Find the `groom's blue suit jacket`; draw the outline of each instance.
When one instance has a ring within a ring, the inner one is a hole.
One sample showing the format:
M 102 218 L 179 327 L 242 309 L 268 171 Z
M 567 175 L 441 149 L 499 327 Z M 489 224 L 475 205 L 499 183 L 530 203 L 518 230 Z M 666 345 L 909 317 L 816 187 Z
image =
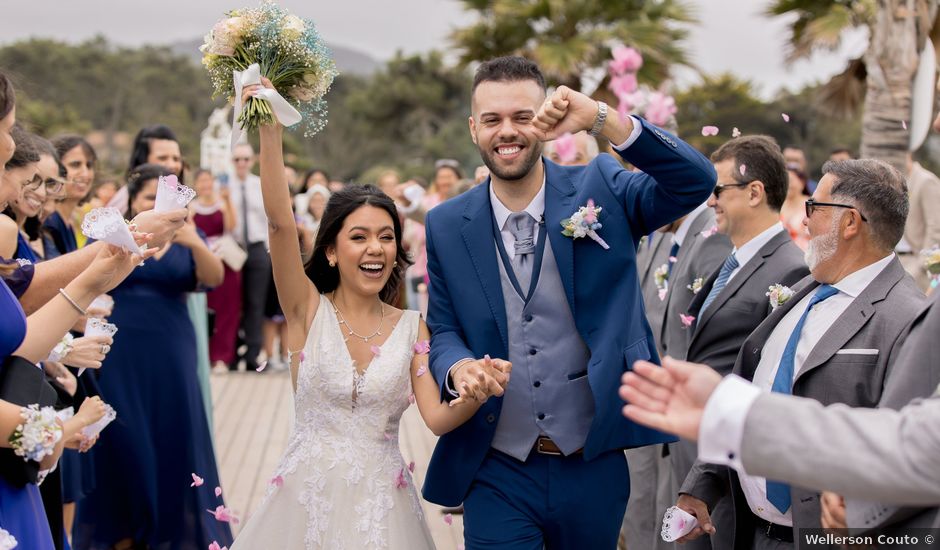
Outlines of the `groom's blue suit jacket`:
M 547 232 L 577 329 L 592 354 L 587 369 L 596 410 L 584 449 L 585 460 L 611 450 L 675 441 L 673 437 L 636 424 L 623 417 L 618 391 L 622 374 L 640 359 L 658 361 L 653 334 L 647 323 L 637 273 L 635 252 L 640 238 L 688 213 L 707 199 L 717 180 L 712 164 L 692 147 L 645 121 L 638 139 L 620 155 L 643 172 L 626 171 L 616 159 L 604 153 L 586 166 L 562 167 L 546 159 L 545 218 Z M 430 288 L 428 323 L 432 332 L 430 366 L 445 398 L 449 397 L 445 385 L 448 369 L 463 358 L 508 358 L 507 323 L 496 250 L 488 181 L 434 208 L 427 216 L 427 247 Z M 440 438 L 432 457 L 423 491 L 426 500 L 453 507 L 463 501 L 493 439 L 503 399 L 491 397 L 468 422 Z M 607 251 L 590 238 L 573 239 L 562 235 L 562 222 L 591 199 L 601 208 L 599 235 L 611 246 Z

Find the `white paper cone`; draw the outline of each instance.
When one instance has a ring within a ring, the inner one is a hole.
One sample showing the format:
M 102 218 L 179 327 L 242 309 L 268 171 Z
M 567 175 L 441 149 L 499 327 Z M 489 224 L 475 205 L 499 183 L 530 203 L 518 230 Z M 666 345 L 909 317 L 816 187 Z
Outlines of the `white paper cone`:
M 91 438 L 97 435 L 109 424 L 116 418 L 116 411 L 109 405 L 105 404 L 106 412 L 102 418 L 93 424 L 87 426 L 82 429 L 82 434 L 86 437 Z
M 158 181 L 157 191 L 154 208 L 154 212 L 164 212 L 181 208 L 186 207 L 195 196 L 195 191 L 188 187 L 179 183 L 178 178 L 174 175 L 168 176 L 161 176 Z
M 89 318 L 86 323 L 84 336 L 88 337 L 105 335 L 113 338 L 118 329 L 116 325 L 107 322 L 99 318 Z M 76 377 L 80 377 L 87 368 L 80 368 Z
M 664 541 L 669 542 L 675 541 L 692 531 L 698 524 L 697 519 L 687 512 L 675 506 L 672 506 L 666 510 L 664 515 L 661 536 Z
M 132 253 L 140 254 L 141 250 L 136 243 L 123 217 L 116 208 L 95 208 L 87 213 L 82 223 L 82 233 L 90 238 L 118 246 Z

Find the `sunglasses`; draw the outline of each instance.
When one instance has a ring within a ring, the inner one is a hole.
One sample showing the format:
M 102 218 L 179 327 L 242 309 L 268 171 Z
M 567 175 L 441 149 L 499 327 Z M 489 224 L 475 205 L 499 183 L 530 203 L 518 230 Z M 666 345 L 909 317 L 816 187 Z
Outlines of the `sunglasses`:
M 805 201 L 805 213 L 807 218 L 811 217 L 817 208 L 822 207 L 836 207 L 856 210 L 863 221 L 868 222 L 866 217 L 857 207 L 848 204 L 834 203 L 820 202 L 813 199 L 809 199 Z
M 750 182 L 744 182 L 740 183 L 716 184 L 713 191 L 713 194 L 717 199 L 723 191 L 728 188 L 735 187 L 743 187 L 749 185 Z

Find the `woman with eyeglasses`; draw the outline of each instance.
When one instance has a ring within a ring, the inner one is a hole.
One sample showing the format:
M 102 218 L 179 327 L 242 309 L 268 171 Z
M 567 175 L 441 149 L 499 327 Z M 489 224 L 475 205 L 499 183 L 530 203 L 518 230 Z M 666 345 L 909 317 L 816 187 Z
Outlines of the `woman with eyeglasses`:
M 79 249 L 86 241 L 80 230 L 81 219 L 83 215 L 79 206 L 84 201 L 90 190 L 95 176 L 95 165 L 97 158 L 95 151 L 85 139 L 76 135 L 68 135 L 55 138 L 53 142 L 61 160 L 67 171 L 64 199 L 58 201 L 55 212 L 43 223 L 49 235 L 45 245 L 46 259 L 50 259 Z

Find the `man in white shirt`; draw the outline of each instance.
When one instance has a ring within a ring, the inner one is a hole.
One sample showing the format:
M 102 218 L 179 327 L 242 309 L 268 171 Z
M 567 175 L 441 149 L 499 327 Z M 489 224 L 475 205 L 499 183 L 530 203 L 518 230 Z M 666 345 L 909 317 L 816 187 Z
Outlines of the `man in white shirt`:
M 708 204 L 715 212 L 718 233 L 730 238 L 735 248 L 710 275 L 705 275 L 694 294 L 687 313 L 695 319 L 690 327 L 691 339 L 687 353 L 682 355 L 669 351 L 671 355 L 708 365 L 724 376 L 732 371 L 739 351 L 746 338 L 773 311 L 766 296 L 769 286 L 777 284 L 792 286 L 809 274 L 800 248 L 795 245 L 780 221 L 780 209 L 786 197 L 788 187 L 787 170 L 778 144 L 771 137 L 755 135 L 736 138 L 727 142 L 711 155 L 718 176 L 718 182 Z M 705 538 L 687 542 L 690 548 L 723 550 L 731 546 L 734 519 L 730 499 L 724 498 L 712 506 L 711 515 L 717 531 L 710 541 Z M 678 485 L 682 485 L 697 456 L 696 443 L 684 440 L 674 445 L 672 461 Z M 677 506 L 693 513 L 686 501 L 691 498 L 680 491 Z
M 894 348 L 925 299 L 892 252 L 902 233 L 908 209 L 903 175 L 885 163 L 873 159 L 826 163 L 824 176 L 807 206 L 806 224 L 812 237 L 805 257 L 812 274 L 796 287 L 792 296 L 781 305 L 744 341 L 733 372 L 755 383 L 761 390 L 813 398 L 824 404 L 843 403 L 853 406 L 874 407 L 879 402 Z M 818 493 L 759 477 L 735 474 L 726 467 L 700 461 L 706 449 L 699 449 L 700 458 L 683 484 L 684 502 L 710 534 L 714 532 L 707 509 L 730 490 L 735 503 L 734 549 L 762 549 L 793 548 L 795 529 L 820 527 L 820 506 Z M 702 529 L 690 532 L 691 539 L 702 534 Z M 775 432 L 774 424 L 765 428 Z
M 241 327 L 247 350 L 244 355 L 246 370 L 255 371 L 258 366 L 257 359 L 262 347 L 263 335 L 264 309 L 272 279 L 270 256 L 268 250 L 268 222 L 264 211 L 260 178 L 250 172 L 256 160 L 252 145 L 245 143 L 236 146 L 232 152 L 235 171 L 229 178 L 231 198 L 237 212 L 233 235 L 247 252 L 247 259 L 242 269 L 242 318 Z M 237 370 L 237 362 L 229 366 L 230 370 Z

